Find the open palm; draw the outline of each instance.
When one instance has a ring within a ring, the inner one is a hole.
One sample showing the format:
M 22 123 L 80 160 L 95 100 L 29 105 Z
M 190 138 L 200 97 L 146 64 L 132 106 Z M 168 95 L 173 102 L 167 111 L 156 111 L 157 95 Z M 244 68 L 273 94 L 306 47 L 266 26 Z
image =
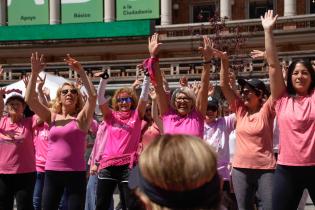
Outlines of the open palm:
M 150 37 L 148 39 L 148 47 L 151 57 L 157 57 L 159 52 L 159 48 L 162 43 L 159 43 L 159 35 L 156 33 L 154 34 Z
M 275 15 L 273 18 L 273 10 L 269 10 L 265 13 L 264 18 L 262 15 L 261 17 L 262 25 L 265 30 L 268 30 L 273 28 L 278 17 L 278 15 Z

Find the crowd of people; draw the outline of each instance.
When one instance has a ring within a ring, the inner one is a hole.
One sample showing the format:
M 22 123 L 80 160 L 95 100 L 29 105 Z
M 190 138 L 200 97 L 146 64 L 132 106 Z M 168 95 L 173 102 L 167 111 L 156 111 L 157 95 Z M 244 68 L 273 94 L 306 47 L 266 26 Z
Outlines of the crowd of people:
M 207 36 L 203 36 L 203 46 L 198 49 L 202 56 L 203 69 L 199 83 L 189 84 L 187 78 L 180 79 L 180 87 L 172 92 L 168 86 L 167 81 L 159 66 L 159 52 L 162 45 L 157 34 L 152 35 L 148 41 L 149 58 L 137 67 L 143 71 L 143 82 L 137 79 L 132 86 L 118 89 L 110 99 L 106 93 L 109 77 L 106 71 L 94 74 L 101 79 L 97 91 L 78 60 L 68 54 L 65 61 L 80 76 L 81 84 L 67 82 L 60 86 L 54 99 L 47 97 L 44 88 L 45 78 L 40 78 L 39 73 L 45 69 L 44 55 L 33 53 L 31 57 L 31 73 L 24 81 L 26 89 L 25 97 L 21 95 L 21 90 L 0 88 L 0 210 L 12 210 L 16 199 L 17 210 L 84 210 L 114 210 L 113 193 L 118 186 L 120 198 L 119 209 L 127 210 L 183 210 L 204 210 L 227 209 L 252 210 L 256 209 L 273 210 L 297 210 L 303 193 L 306 188 L 313 202 L 315 202 L 315 120 L 315 70 L 308 60 L 295 60 L 287 68 L 280 65 L 273 33 L 273 28 L 278 17 L 268 10 L 261 19 L 265 37 L 265 51 L 252 51 L 252 58 L 263 56 L 268 64 L 270 91 L 260 79 L 236 79 L 229 63 L 229 55 L 217 49 L 215 44 Z M 210 81 L 210 69 L 214 59 L 220 60 L 220 87 L 225 99 L 216 97 L 215 88 Z M 95 139 L 91 154 L 86 158 L 87 138 Z M 95 116 L 96 105 L 102 113 L 102 119 L 97 123 Z M 80 91 L 82 85 L 86 90 L 84 94 Z M 136 89 L 141 89 L 139 95 Z

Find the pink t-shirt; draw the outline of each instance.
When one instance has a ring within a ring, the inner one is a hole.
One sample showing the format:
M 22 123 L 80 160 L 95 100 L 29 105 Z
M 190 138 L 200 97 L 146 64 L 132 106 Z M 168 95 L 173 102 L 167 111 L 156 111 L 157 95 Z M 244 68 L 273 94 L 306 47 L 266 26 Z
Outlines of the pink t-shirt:
M 111 110 L 109 114 L 106 117 L 107 128 L 106 133 L 107 143 L 106 141 L 105 151 L 100 162 L 100 169 L 105 168 L 109 166 L 116 166 L 128 164 L 131 166 L 137 161 L 137 149 L 140 141 L 141 129 L 141 119 L 138 110 L 128 112 L 124 112 L 114 111 Z
M 173 108 L 170 108 L 169 111 L 162 116 L 164 134 L 185 134 L 189 135 L 196 136 L 202 139 L 203 138 L 204 126 L 204 119 L 202 115 L 194 109 L 186 116 L 184 117 L 180 116 Z
M 280 142 L 279 149 L 278 164 L 284 165 L 295 166 L 315 166 L 315 90 L 311 94 L 306 97 L 296 96 L 298 97 L 291 97 L 286 93 L 280 98 L 276 102 L 276 106 L 275 106 L 280 133 Z
M 213 122 L 209 123 L 205 123 L 204 132 L 204 140 L 213 147 L 217 154 L 218 170 L 219 175 L 225 180 L 229 180 L 230 178 L 230 172 L 228 168 L 228 165 L 230 162 L 229 137 L 230 133 L 234 130 L 235 126 L 236 119 L 234 114 L 231 114 L 231 115 L 223 117 L 217 119 Z
M 247 110 L 247 109 L 241 100 L 237 98 L 234 103 L 236 112 L 236 118 L 237 122 L 236 129 L 236 147 L 235 154 L 233 158 L 233 167 L 241 168 L 256 169 L 274 169 L 276 163 L 273 151 L 273 125 L 275 114 L 273 107 L 273 104 L 270 98 L 264 103 L 259 112 L 250 115 Z
M 49 125 L 46 123 L 42 123 L 38 125 L 35 125 L 33 129 L 34 137 L 35 154 L 36 162 L 36 171 L 40 172 L 44 172 L 45 170 L 46 159 L 47 157 L 48 143 Z
M 86 133 L 79 129 L 79 128 L 75 119 L 63 126 L 56 126 L 54 121 L 50 129 L 49 136 L 49 143 L 46 163 L 45 170 L 60 171 L 85 171 L 86 167 L 84 156 L 85 151 L 86 147 Z
M 34 172 L 36 171 L 35 166 L 35 154 L 33 141 L 32 128 L 34 122 L 33 117 L 25 118 L 17 123 L 11 123 L 11 119 L 7 116 L 3 116 L 0 120 L 0 174 L 14 174 Z
M 157 123 L 154 123 L 146 129 L 142 135 L 142 140 L 141 140 L 143 148 L 146 148 L 154 139 L 160 135 L 160 131 L 157 125 L 155 124 Z

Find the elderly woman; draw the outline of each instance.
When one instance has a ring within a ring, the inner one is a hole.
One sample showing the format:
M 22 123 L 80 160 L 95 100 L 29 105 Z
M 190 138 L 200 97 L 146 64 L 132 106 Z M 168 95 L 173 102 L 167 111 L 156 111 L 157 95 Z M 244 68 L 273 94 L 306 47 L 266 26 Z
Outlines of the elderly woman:
M 203 139 L 204 122 L 207 106 L 207 98 L 209 83 L 211 57 L 214 55 L 212 49 L 212 43 L 208 37 L 203 37 L 204 47 L 200 47 L 199 49 L 203 55 L 203 61 L 204 69 L 201 76 L 201 87 L 197 96 L 196 96 L 192 90 L 187 87 L 182 87 L 174 91 L 170 101 L 163 87 L 163 83 L 161 73 L 159 66 L 158 54 L 161 43 L 158 43 L 158 34 L 154 34 L 149 43 L 149 49 L 151 57 L 153 61 L 154 76 L 156 80 L 155 88 L 157 96 L 157 100 L 162 118 L 163 124 L 163 129 L 165 134 L 187 134 L 197 136 Z
M 13 209 L 14 199 L 15 197 L 17 204 L 17 209 L 33 209 L 32 199 L 36 177 L 35 158 L 35 154 L 33 140 L 33 126 L 36 120 L 32 117 L 25 117 L 23 113 L 26 106 L 24 99 L 21 94 L 14 93 L 7 99 L 5 104 L 6 106 L 7 115 L 3 117 L 4 105 L 4 101 L 3 99 L 4 95 L 9 93 L 10 91 L 0 88 L 0 209 L 6 210 Z
M 96 104 L 96 92 L 93 85 L 86 74 L 80 63 L 68 55 L 66 63 L 79 74 L 88 93 L 88 99 L 83 106 L 82 96 L 74 84 L 70 83 L 65 83 L 58 89 L 56 99 L 51 110 L 41 104 L 36 96 L 35 91 L 36 82 L 38 75 L 43 69 L 45 65 L 43 62 L 43 55 L 39 56 L 36 52 L 31 58 L 32 70 L 30 80 L 26 90 L 26 100 L 31 108 L 41 119 L 50 124 L 49 139 L 49 145 L 45 168 L 45 173 L 44 192 L 43 197 L 45 210 L 54 210 L 58 208 L 58 204 L 65 189 L 67 193 L 67 199 L 68 209 L 79 210 L 84 209 L 86 174 L 84 154 L 86 142 L 85 139 L 92 120 L 93 115 Z
M 208 144 L 196 137 L 185 135 L 165 135 L 152 142 L 142 154 L 139 161 L 139 165 L 133 169 L 129 181 L 130 188 L 135 190 L 135 192 L 143 203 L 146 209 L 151 210 L 159 210 L 163 209 L 168 210 L 176 209 L 197 210 L 214 210 L 219 208 L 221 198 L 220 179 L 217 170 L 216 156 L 214 152 Z
M 267 59 L 269 66 L 269 71 L 271 96 L 275 103 L 275 108 L 277 115 L 277 120 L 280 133 L 278 162 L 275 174 L 273 193 L 273 209 L 284 210 L 297 209 L 301 197 L 305 188 L 307 189 L 314 204 L 315 201 L 315 186 L 314 182 L 315 172 L 315 82 L 315 73 L 311 63 L 307 61 L 299 60 L 292 62 L 288 68 L 287 79 L 287 86 L 284 80 L 277 55 L 277 50 L 272 31 L 278 16 L 273 17 L 273 11 L 269 10 L 261 19 L 265 35 L 265 46 Z

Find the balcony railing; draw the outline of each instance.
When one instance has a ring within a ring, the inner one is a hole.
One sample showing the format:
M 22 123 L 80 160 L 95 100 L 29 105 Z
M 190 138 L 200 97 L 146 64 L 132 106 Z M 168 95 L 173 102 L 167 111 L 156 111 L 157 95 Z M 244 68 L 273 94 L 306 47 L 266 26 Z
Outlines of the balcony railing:
M 109 89 L 115 89 L 122 86 L 130 85 L 137 77 L 143 75 L 136 66 L 143 61 L 141 60 L 122 60 L 118 61 L 109 61 L 87 62 L 82 62 L 83 65 L 88 75 L 92 79 L 95 84 L 98 83 L 99 78 L 94 77 L 94 73 L 102 70 L 107 69 L 111 78 L 110 81 Z M 200 57 L 188 57 L 184 58 L 178 58 L 160 59 L 160 68 L 165 73 L 166 77 L 172 86 L 176 86 L 178 79 L 184 75 L 188 77 L 190 81 L 200 80 L 200 74 L 203 68 Z M 268 77 L 265 61 L 261 60 L 253 60 L 247 55 L 243 55 L 236 60 L 231 59 L 230 61 L 231 65 L 237 68 L 239 67 L 236 72 L 239 77 L 253 77 L 262 79 Z M 2 78 L 0 78 L 2 85 L 10 84 L 23 78 L 30 73 L 31 69 L 30 64 L 17 64 L 13 65 L 4 65 L 3 67 L 5 71 Z M 64 63 L 48 63 L 45 71 L 73 80 L 77 79 L 77 74 Z M 315 50 L 311 50 L 311 51 L 283 53 L 279 53 L 280 60 L 289 63 L 294 59 L 301 58 L 307 58 L 311 60 L 315 60 Z M 218 82 L 219 76 L 217 68 L 213 67 L 211 70 L 211 79 Z
M 181 24 L 177 24 L 162 26 L 156 26 L 156 31 L 161 34 L 168 38 L 189 36 L 193 38 L 194 37 L 198 37 L 201 35 L 215 34 L 216 31 L 214 23 L 206 22 L 204 23 L 195 23 Z M 286 17 L 279 17 L 277 21 L 275 29 L 278 30 L 283 30 L 304 29 L 315 28 L 315 14 L 310 14 L 308 15 L 301 15 Z M 225 25 L 223 33 L 226 37 L 232 34 L 237 30 L 241 33 L 247 35 L 252 35 L 253 33 L 262 32 L 263 30 L 260 19 L 247 19 L 245 20 L 237 20 L 225 21 L 224 24 Z M 218 25 L 223 24 L 222 22 L 217 22 Z

